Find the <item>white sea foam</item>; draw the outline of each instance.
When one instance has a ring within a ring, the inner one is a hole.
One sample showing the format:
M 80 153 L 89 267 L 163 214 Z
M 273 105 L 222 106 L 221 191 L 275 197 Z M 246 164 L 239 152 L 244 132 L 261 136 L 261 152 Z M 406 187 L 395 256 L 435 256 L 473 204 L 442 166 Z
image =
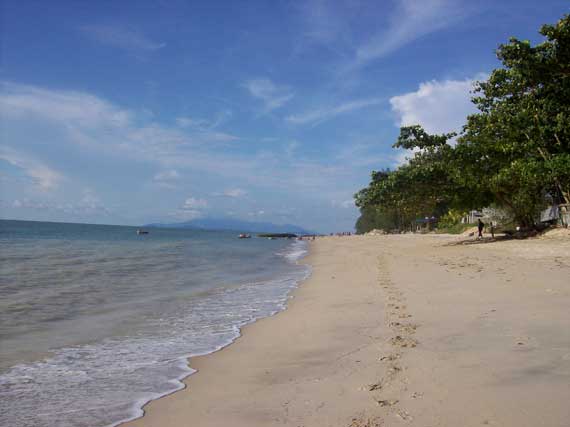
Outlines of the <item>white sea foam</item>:
M 189 357 L 211 353 L 233 342 L 240 334 L 241 327 L 258 319 L 272 315 L 285 308 L 290 291 L 309 274 L 309 269 L 296 266 L 287 274 L 276 279 L 217 289 L 195 298 L 180 306 L 176 312 L 163 314 L 160 318 L 148 319 L 146 328 L 131 336 L 110 338 L 90 344 L 63 348 L 56 351 L 53 357 L 41 361 L 17 365 L 0 376 L 0 425 L 20 427 L 116 426 L 120 423 L 143 416 L 142 408 L 145 403 L 184 388 L 182 379 L 194 372 L 186 363 Z M 307 253 L 306 242 L 295 241 L 280 254 L 293 264 Z
M 308 251 L 307 242 L 305 241 L 297 240 L 288 247 L 283 251 L 276 254 L 283 256 L 287 259 L 292 262 L 296 262 L 302 258 L 306 255 Z

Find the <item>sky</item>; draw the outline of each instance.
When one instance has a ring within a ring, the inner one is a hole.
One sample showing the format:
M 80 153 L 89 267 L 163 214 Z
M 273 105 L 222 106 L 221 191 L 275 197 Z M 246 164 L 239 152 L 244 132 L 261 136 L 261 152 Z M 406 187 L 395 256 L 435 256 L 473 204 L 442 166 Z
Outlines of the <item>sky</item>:
M 371 170 L 398 167 L 408 154 L 392 149 L 401 125 L 420 124 L 430 133 L 458 131 L 474 108 L 470 101 L 471 86 L 500 65 L 495 56 L 496 47 L 512 36 L 540 43 L 539 26 L 555 22 L 570 11 L 567 0 L 467 1 L 460 0 L 294 1 L 183 1 L 179 0 L 97 1 L 60 1 L 3 0 L 1 4 L 0 65 L 0 214 L 1 218 L 136 225 L 154 222 L 178 222 L 207 217 L 294 224 L 321 232 L 352 230 L 359 213 L 353 202 L 353 194 L 368 184 Z

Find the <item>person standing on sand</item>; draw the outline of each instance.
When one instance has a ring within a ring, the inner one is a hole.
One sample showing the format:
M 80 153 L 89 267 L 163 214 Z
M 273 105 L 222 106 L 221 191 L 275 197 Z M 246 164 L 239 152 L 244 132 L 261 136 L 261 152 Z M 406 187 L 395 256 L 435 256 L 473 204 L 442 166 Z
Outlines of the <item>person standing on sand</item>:
M 478 226 L 477 224 L 478 230 L 478 238 L 483 238 L 483 233 L 484 225 L 485 225 L 479 217 L 478 222 Z

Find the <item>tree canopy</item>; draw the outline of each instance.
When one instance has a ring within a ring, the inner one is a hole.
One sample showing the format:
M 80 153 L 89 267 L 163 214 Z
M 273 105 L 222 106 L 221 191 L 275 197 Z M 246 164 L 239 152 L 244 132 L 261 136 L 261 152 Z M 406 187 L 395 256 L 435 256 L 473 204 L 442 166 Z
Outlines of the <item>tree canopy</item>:
M 418 217 L 440 215 L 451 209 L 466 210 L 484 207 L 493 204 L 509 210 L 519 225 L 531 226 L 548 199 L 566 204 L 570 203 L 570 17 L 566 14 L 557 24 L 543 26 L 540 31 L 546 40 L 535 46 L 512 37 L 509 42 L 498 47 L 497 56 L 503 66 L 492 72 L 487 80 L 475 84 L 472 101 L 479 111 L 467 117 L 465 126 L 455 142 L 451 143 L 456 134 L 429 135 L 420 125 L 402 127 L 394 147 L 414 150 L 413 158 L 396 169 L 373 172 L 370 185 L 355 195 L 356 203 L 362 210 L 363 216 L 384 212 L 383 217 L 398 218 L 393 225 L 401 229 Z M 356 231 L 366 231 L 364 226 Z

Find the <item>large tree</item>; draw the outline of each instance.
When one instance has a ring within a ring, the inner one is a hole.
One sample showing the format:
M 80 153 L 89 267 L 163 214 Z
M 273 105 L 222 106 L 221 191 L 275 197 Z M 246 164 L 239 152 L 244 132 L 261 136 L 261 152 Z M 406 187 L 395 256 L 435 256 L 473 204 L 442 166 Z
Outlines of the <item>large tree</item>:
M 531 225 L 544 202 L 546 194 L 565 203 L 570 203 L 570 16 L 565 16 L 555 25 L 544 25 L 539 32 L 546 37 L 545 41 L 533 47 L 529 42 L 511 38 L 510 42 L 499 47 L 497 54 L 504 67 L 494 70 L 487 81 L 477 83 L 473 100 L 480 112 L 468 117 L 467 124 L 456 148 L 456 161 L 463 166 L 459 178 L 463 185 L 472 189 L 474 194 L 491 193 L 497 202 L 509 208 L 521 225 Z
M 370 185 L 356 194 L 356 205 L 360 207 L 362 215 L 359 224 L 359 229 L 364 229 L 369 224 L 375 223 L 377 228 L 387 228 L 382 226 L 389 217 L 393 226 L 389 228 L 405 229 L 409 228 L 413 221 L 419 217 L 438 215 L 444 213 L 459 193 L 449 168 L 450 157 L 453 150 L 448 141 L 455 134 L 431 135 L 418 126 L 401 127 L 399 139 L 393 146 L 397 148 L 419 149 L 410 160 L 393 171 L 387 171 L 373 172 Z M 372 218 L 381 218 L 384 220 L 374 222 Z
M 381 214 L 383 218 L 394 217 L 399 229 L 419 216 L 437 215 L 449 208 L 465 210 L 497 204 L 508 209 L 520 225 L 531 226 L 548 199 L 570 204 L 570 16 L 564 16 L 556 25 L 544 25 L 540 32 L 547 40 L 533 47 L 529 42 L 512 38 L 509 43 L 499 46 L 496 54 L 504 66 L 493 71 L 487 81 L 476 83 L 473 101 L 480 112 L 469 116 L 456 145 L 449 142 L 455 134 L 429 135 L 419 125 L 403 127 L 394 147 L 416 150 L 414 156 L 406 163 L 393 171 L 373 172 L 370 185 L 355 195 L 357 205 L 363 211 L 362 225 Z

